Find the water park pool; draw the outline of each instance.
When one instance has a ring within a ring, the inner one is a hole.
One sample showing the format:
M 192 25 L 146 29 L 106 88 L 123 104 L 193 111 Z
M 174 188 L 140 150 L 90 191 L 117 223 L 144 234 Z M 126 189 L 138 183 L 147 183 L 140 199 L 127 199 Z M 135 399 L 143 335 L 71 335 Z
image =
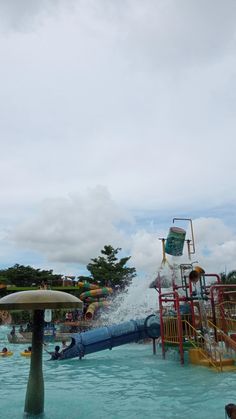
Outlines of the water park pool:
M 44 419 L 96 419 L 153 418 L 189 418 L 193 419 L 208 418 L 220 419 L 224 417 L 224 407 L 226 403 L 235 402 L 236 398 L 235 390 L 236 376 L 233 372 L 220 374 L 202 367 L 189 365 L 181 366 L 174 351 L 168 354 L 167 360 L 162 360 L 161 351 L 157 350 L 157 355 L 152 355 L 152 344 L 129 344 L 120 347 L 89 355 L 82 360 L 74 359 L 64 361 L 48 362 L 49 355 L 44 352 L 45 406 Z M 30 360 L 19 354 L 26 347 L 22 345 L 12 345 L 7 342 L 7 333 L 9 329 L 5 326 L 0 326 L 0 345 L 6 346 L 15 353 L 10 357 L 0 357 L 1 369 L 1 401 L 0 418 L 7 418 L 16 419 L 23 418 L 24 399 L 28 377 Z

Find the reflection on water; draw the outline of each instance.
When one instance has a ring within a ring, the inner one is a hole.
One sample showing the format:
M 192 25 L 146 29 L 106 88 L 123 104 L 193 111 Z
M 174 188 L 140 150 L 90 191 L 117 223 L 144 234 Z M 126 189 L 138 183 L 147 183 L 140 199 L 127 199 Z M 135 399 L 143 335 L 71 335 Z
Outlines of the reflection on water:
M 152 356 L 152 345 L 132 344 L 90 355 L 82 360 L 75 359 L 61 362 L 47 362 L 49 356 L 44 353 L 45 407 L 45 414 L 42 419 L 130 419 L 185 418 L 198 419 L 206 417 L 220 419 L 224 418 L 224 405 L 231 402 L 235 402 L 235 381 L 236 375 L 232 373 L 217 374 L 201 367 L 187 366 L 180 366 L 174 353 L 170 353 L 166 361 L 162 361 L 160 353 L 156 356 Z M 6 327 L 0 327 L 0 345 L 9 347 L 15 353 L 12 357 L 0 358 L 1 378 L 1 397 L 0 418 L 23 419 L 23 407 L 30 362 L 27 358 L 20 356 L 20 352 L 25 348 L 21 345 L 8 345 L 6 338 L 7 331 Z

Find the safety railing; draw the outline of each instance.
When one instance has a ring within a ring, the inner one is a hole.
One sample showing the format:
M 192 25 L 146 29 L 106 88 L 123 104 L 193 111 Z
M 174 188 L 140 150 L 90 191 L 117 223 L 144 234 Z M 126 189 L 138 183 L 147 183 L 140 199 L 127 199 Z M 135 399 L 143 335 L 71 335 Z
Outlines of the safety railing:
M 207 335 L 196 329 L 187 321 L 183 320 L 184 339 L 188 341 L 195 349 L 198 349 L 204 359 L 208 361 L 217 371 L 222 371 L 223 366 L 222 363 L 222 355 L 221 351 L 217 347 L 217 343 Z
M 179 344 L 179 339 L 178 322 L 177 317 L 171 316 L 165 316 L 164 318 L 163 316 L 164 323 L 163 321 L 164 327 L 164 340 L 166 343 Z
M 218 371 L 222 371 L 222 353 L 218 350 L 217 345 L 214 340 L 208 339 L 204 336 L 202 332 L 194 328 L 187 319 L 182 320 L 183 340 L 183 346 L 187 344 L 195 349 L 198 349 L 202 357 L 213 367 Z M 178 321 L 177 317 L 173 317 L 165 316 L 163 324 L 164 324 L 164 343 L 171 345 L 179 345 L 180 343 L 178 325 Z
M 183 345 L 182 330 L 182 326 L 180 310 L 180 301 L 184 301 L 184 299 L 178 295 L 177 291 L 167 293 L 159 294 L 159 298 L 160 320 L 160 324 L 162 344 L 162 354 L 165 359 L 165 342 L 167 342 L 166 337 L 170 339 L 173 343 L 175 341 L 179 346 L 180 360 L 183 365 L 184 361 L 184 352 Z M 166 320 L 165 317 L 165 303 L 173 304 L 174 311 L 176 320 L 169 326 L 174 328 L 171 333 L 168 333 L 165 327 Z
M 236 331 L 236 301 L 224 301 L 220 303 L 215 305 L 216 321 L 216 327 L 223 329 L 227 332 L 231 331 L 232 332 Z M 224 317 L 221 316 L 222 310 L 224 311 Z
M 231 356 L 232 356 L 236 357 L 236 341 L 233 339 L 226 333 L 222 330 L 216 326 L 210 321 L 208 321 L 208 326 L 214 331 L 215 339 L 216 337 L 216 342 L 219 346 L 220 343 L 224 343 L 225 345 L 223 346 L 222 344 L 221 350 L 223 354 L 228 354 L 230 348 Z M 233 355 L 232 353 L 233 351 Z

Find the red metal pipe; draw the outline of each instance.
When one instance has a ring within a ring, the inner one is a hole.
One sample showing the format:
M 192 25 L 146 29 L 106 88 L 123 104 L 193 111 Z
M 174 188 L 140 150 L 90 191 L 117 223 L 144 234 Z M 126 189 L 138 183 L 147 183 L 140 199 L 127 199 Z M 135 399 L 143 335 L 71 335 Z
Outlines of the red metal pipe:
M 218 274 L 210 273 L 208 274 L 203 275 L 206 277 L 216 277 L 217 279 L 218 284 L 221 284 L 222 283 L 221 280 L 220 276 Z
M 165 302 L 175 302 L 176 300 L 175 299 L 167 298 L 163 298 L 162 301 Z M 179 301 L 181 301 L 185 302 L 186 300 L 186 298 L 185 297 L 181 297 L 180 296 Z
M 163 296 L 164 298 L 163 299 L 164 301 L 164 299 L 169 300 L 169 299 L 166 298 L 165 297 L 172 296 L 174 296 L 174 298 L 170 299 L 171 301 L 172 299 L 174 302 L 175 298 L 175 294 L 176 291 L 173 292 L 165 293 L 160 294 L 161 299 Z M 179 300 L 182 301 L 186 301 L 186 297 L 184 295 L 183 297 L 179 297 Z
M 184 364 L 184 357 L 183 340 L 183 334 L 182 325 L 182 321 L 180 313 L 179 297 L 177 292 L 175 292 L 176 303 L 177 317 L 178 330 L 179 338 L 179 342 L 180 358 L 181 364 Z
M 193 300 L 190 300 L 191 313 L 192 321 L 192 325 L 195 329 L 196 328 L 195 326 L 196 324 L 195 319 L 194 304 Z M 190 297 L 192 297 L 192 282 L 190 281 L 189 283 L 189 287 Z
M 174 288 L 179 289 L 179 288 L 183 289 L 183 286 L 181 285 L 177 286 Z M 186 287 L 184 285 L 184 289 L 185 288 L 189 288 L 189 285 L 186 285 Z
M 234 288 L 235 290 L 236 284 L 223 284 L 217 283 L 219 284 L 212 285 L 210 289 L 210 294 L 211 302 L 213 317 L 213 323 L 216 324 L 216 320 L 215 305 L 214 296 L 213 294 L 214 290 L 219 290 L 219 300 L 221 304 L 223 302 L 222 293 L 223 289 L 227 287 L 228 288 Z M 226 329 L 225 314 L 224 309 L 220 304 L 220 311 L 222 316 L 223 324 L 223 331 L 227 332 L 226 331 L 227 327 Z
M 163 316 L 163 312 L 162 299 L 160 294 L 159 297 L 159 302 L 160 318 L 160 325 L 161 337 L 162 353 L 163 359 L 165 359 L 165 350 L 164 333 L 164 325 Z

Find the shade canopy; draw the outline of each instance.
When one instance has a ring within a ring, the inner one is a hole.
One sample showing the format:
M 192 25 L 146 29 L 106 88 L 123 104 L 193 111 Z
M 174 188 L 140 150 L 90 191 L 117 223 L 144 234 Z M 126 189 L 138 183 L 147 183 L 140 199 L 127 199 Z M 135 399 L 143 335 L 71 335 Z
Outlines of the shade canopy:
M 74 308 L 82 308 L 83 304 L 81 300 L 71 294 L 59 291 L 47 290 L 31 290 L 27 291 L 24 291 L 13 293 L 0 299 L 0 310 L 37 310 L 51 309 Z

